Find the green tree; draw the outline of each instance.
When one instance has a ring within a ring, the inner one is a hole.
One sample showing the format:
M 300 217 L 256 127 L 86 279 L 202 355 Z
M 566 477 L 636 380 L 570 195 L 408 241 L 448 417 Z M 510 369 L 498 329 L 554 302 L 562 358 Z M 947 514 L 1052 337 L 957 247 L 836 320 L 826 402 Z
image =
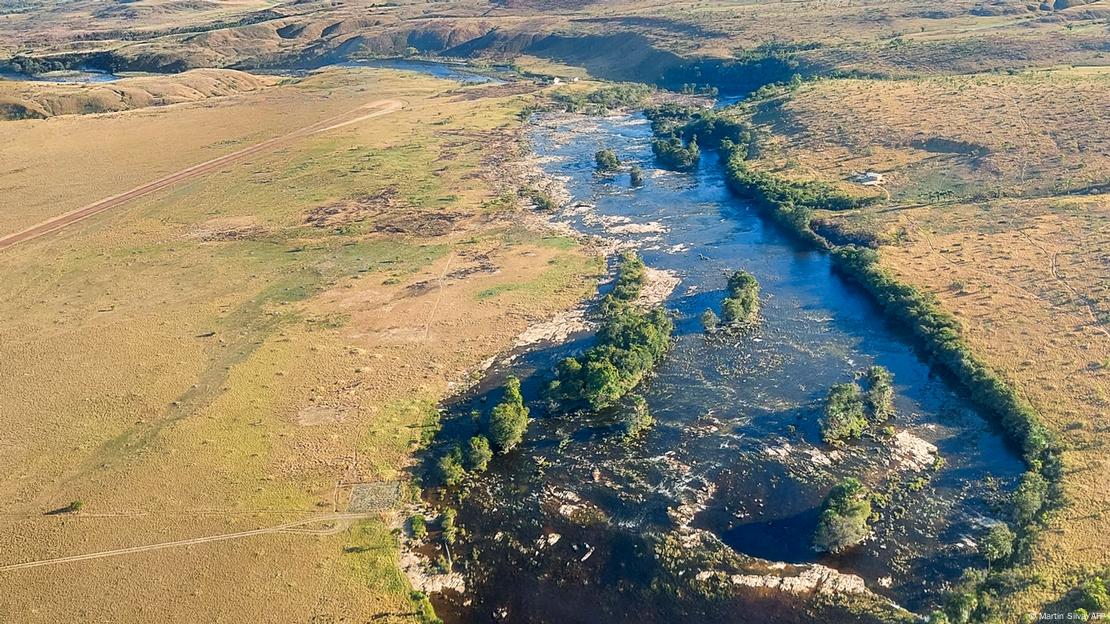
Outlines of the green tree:
M 824 410 L 824 418 L 821 424 L 823 440 L 829 444 L 836 444 L 848 439 L 861 437 L 868 424 L 859 386 L 854 383 L 845 383 L 832 386 L 827 397 Z
M 1079 594 L 1081 607 L 1089 611 L 1102 612 L 1106 612 L 1110 611 L 1110 594 L 1107 589 L 1107 580 L 1101 577 L 1096 576 L 1083 582 L 1079 589 Z
M 424 539 L 427 535 L 426 520 L 422 514 L 416 513 L 410 519 L 410 524 L 412 532 L 414 538 L 420 540 Z
M 459 447 L 456 445 L 446 454 L 441 457 L 438 462 L 438 468 L 442 479 L 445 484 L 450 487 L 457 485 L 465 478 L 466 474 L 462 461 L 462 453 Z
M 482 472 L 486 470 L 493 456 L 488 439 L 482 435 L 476 435 L 469 440 L 465 453 L 466 467 L 470 470 L 476 472 Z
M 643 173 L 640 167 L 636 165 L 632 165 L 629 171 L 630 177 L 630 186 L 637 187 L 642 185 L 644 180 Z
M 872 512 L 871 505 L 871 492 L 855 478 L 849 478 L 834 487 L 823 503 L 817 528 L 814 537 L 814 545 L 819 551 L 837 553 L 858 544 L 870 534 L 869 520 Z
M 974 593 L 968 592 L 961 592 L 953 594 L 949 597 L 946 609 L 950 621 L 954 624 L 968 624 L 971 620 L 976 610 L 979 606 L 978 596 Z
M 519 444 L 527 427 L 529 411 L 523 402 L 520 380 L 514 376 L 507 379 L 502 400 L 491 412 L 489 438 L 500 453 L 506 453 Z
M 654 154 L 661 165 L 669 169 L 680 171 L 690 171 L 695 169 L 700 159 L 700 150 L 696 136 L 692 137 L 686 146 L 678 136 L 671 136 L 667 138 L 654 139 L 652 145 Z
M 609 173 L 618 170 L 621 165 L 620 161 L 615 152 L 611 149 L 606 148 L 598 151 L 595 155 L 596 171 L 604 173 Z
M 867 372 L 868 388 L 866 394 L 867 405 L 870 411 L 873 422 L 884 422 L 895 414 L 894 402 L 893 376 L 886 368 L 879 366 L 871 366 Z
M 1038 516 L 1044 505 L 1048 492 L 1048 484 L 1044 477 L 1035 471 L 1027 471 L 1023 476 L 1019 485 L 1013 493 L 1013 514 L 1015 522 L 1020 526 L 1032 523 Z
M 728 294 L 722 305 L 722 320 L 727 324 L 733 324 L 752 321 L 758 312 L 759 306 L 759 294 L 760 290 L 758 282 L 754 276 L 746 271 L 740 270 L 730 276 L 728 282 Z
M 711 309 L 707 309 L 702 314 L 700 318 L 703 328 L 707 331 L 712 331 L 718 327 L 720 323 L 719 317 Z
M 448 507 L 442 513 L 440 520 L 443 538 L 446 543 L 451 544 L 456 541 L 458 534 L 458 528 L 456 524 L 457 512 L 455 509 Z
M 1007 523 L 1001 523 L 991 528 L 987 534 L 981 546 L 981 551 L 988 563 L 991 564 L 1004 561 L 1010 557 L 1013 551 L 1015 536 Z
M 632 404 L 629 416 L 625 423 L 625 433 L 626 437 L 634 437 L 654 425 L 654 419 L 650 412 L 646 401 L 641 395 L 636 395 L 632 397 Z

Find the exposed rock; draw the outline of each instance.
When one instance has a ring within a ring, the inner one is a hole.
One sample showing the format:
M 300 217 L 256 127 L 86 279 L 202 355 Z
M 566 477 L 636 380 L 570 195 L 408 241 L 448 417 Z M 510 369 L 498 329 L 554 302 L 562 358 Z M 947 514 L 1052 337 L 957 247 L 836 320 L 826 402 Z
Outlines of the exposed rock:
M 901 431 L 893 438 L 892 458 L 901 468 L 920 471 L 933 465 L 936 459 L 938 450 L 936 446 L 906 431 Z

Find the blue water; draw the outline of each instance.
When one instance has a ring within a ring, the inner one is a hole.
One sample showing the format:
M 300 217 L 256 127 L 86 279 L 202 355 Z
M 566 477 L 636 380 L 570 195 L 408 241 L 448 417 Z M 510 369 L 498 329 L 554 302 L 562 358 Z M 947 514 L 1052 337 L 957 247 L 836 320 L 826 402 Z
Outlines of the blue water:
M 340 67 L 366 67 L 412 71 L 465 84 L 504 84 L 503 80 L 476 72 L 465 65 L 408 59 L 372 59 L 347 61 L 334 65 Z
M 699 620 L 680 606 L 651 607 L 642 601 L 653 575 L 641 535 L 677 530 L 666 510 L 683 503 L 709 499 L 691 525 L 711 532 L 737 551 L 772 561 L 821 563 L 864 578 L 869 588 L 911 609 L 927 609 L 964 567 L 983 565 L 968 542 L 982 536 L 982 520 L 990 518 L 991 475 L 1005 488 L 1023 471 L 1021 461 L 976 409 L 926 363 L 900 331 L 885 320 L 862 292 L 833 272 L 827 254 L 804 249 L 727 190 L 717 157 L 708 152 L 693 174 L 658 170 L 651 155 L 649 123 L 640 116 L 597 118 L 562 116 L 537 119 L 532 132 L 533 144 L 547 174 L 564 179 L 573 200 L 558 218 L 580 231 L 637 248 L 648 266 L 673 272 L 682 280 L 665 305 L 676 313 L 676 342 L 654 376 L 641 390 L 658 424 L 632 445 L 620 440 L 621 410 L 599 415 L 551 415 L 539 397 L 556 361 L 591 344 L 589 333 L 559 345 L 540 345 L 493 369 L 475 390 L 451 402 L 440 445 L 468 437 L 477 430 L 471 411 L 488 412 L 504 375 L 522 376 L 534 419 L 520 450 L 495 460 L 491 470 L 474 484 L 459 513 L 469 545 L 481 555 L 470 570 L 469 606 L 458 597 L 440 596 L 441 609 L 456 621 L 485 621 L 500 608 L 534 622 Z M 850 380 L 873 363 L 887 367 L 895 376 L 898 414 L 892 426 L 935 445 L 946 462 L 941 470 L 900 467 L 888 441 L 863 441 L 835 453 L 820 441 L 818 418 L 829 386 Z M 835 481 L 855 475 L 876 489 L 894 491 L 893 502 L 874 526 L 874 538 L 841 556 L 818 555 L 810 545 L 820 503 Z M 761 283 L 763 303 L 759 327 L 746 333 L 706 336 L 697 317 L 707 308 L 719 311 L 727 274 L 741 267 L 753 273 Z M 601 178 L 594 173 L 594 153 L 605 146 L 642 167 L 647 179 L 642 188 L 630 188 L 627 174 Z M 584 526 L 559 512 L 567 493 L 603 514 L 603 524 Z M 536 540 L 553 532 L 563 536 L 554 547 L 536 549 Z M 796 618 L 762 606 L 755 610 L 774 621 Z M 898 486 L 921 478 L 920 487 Z
M 118 81 L 121 77 L 112 73 L 88 69 L 53 72 L 37 75 L 24 74 L 7 71 L 0 71 L 0 79 L 9 80 L 64 83 L 104 83 Z

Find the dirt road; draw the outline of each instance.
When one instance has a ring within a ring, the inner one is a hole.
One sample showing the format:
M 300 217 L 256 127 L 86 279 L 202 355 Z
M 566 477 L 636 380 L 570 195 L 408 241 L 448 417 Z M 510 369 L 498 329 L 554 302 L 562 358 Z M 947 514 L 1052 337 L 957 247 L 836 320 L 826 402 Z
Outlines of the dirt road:
M 335 533 L 343 529 L 345 522 L 376 517 L 379 513 L 333 513 L 313 517 L 308 519 L 252 530 L 173 541 L 49 559 L 40 560 L 0 566 L 0 573 L 9 572 L 23 569 L 103 558 L 121 555 L 147 552 L 161 549 L 237 539 L 253 536 L 275 533 L 304 533 L 315 535 Z M 335 526 L 331 528 L 312 530 L 297 528 L 323 522 L 336 522 Z
M 0 237 L 0 249 L 54 232 L 71 224 L 166 188 L 179 182 L 195 178 L 264 151 L 298 139 L 392 113 L 402 108 L 404 103 L 398 100 L 379 100 L 281 136 L 266 140 L 234 152 L 197 164 L 113 196 L 108 197 L 69 212 L 54 217 L 18 232 Z

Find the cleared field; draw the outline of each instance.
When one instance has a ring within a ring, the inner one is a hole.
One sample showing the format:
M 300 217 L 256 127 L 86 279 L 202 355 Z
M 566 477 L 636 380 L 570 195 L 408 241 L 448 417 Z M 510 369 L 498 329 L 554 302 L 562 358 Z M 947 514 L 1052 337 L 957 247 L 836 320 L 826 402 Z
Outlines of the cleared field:
M 1109 74 L 1098 68 L 1042 70 L 1020 74 L 934 78 L 897 81 L 826 80 L 769 98 L 752 110 L 765 134 L 758 165 L 796 179 L 821 179 L 856 193 L 876 195 L 877 205 L 848 213 L 824 212 L 819 218 L 844 225 L 843 231 L 867 231 L 879 234 L 881 262 L 903 280 L 933 293 L 963 324 L 973 348 L 1020 389 L 1064 441 L 1066 508 L 1057 515 L 1036 549 L 1033 567 L 1043 581 L 1016 593 L 1010 614 L 1032 612 L 1070 588 L 1076 573 L 1110 566 L 1110 504 L 1104 492 L 1110 469 L 1105 459 L 1106 432 L 1110 426 L 1110 251 L 1110 134 L 1101 120 L 1110 117 Z M 884 185 L 866 188 L 851 181 L 852 173 L 862 171 L 884 173 Z
M 496 167 L 515 152 L 517 113 L 526 100 L 470 87 L 463 98 L 453 83 L 386 72 L 327 72 L 292 84 L 210 103 L 93 116 L 65 117 L 0 125 L 12 150 L 51 144 L 59 155 L 102 149 L 117 153 L 140 171 L 98 183 L 100 169 L 27 168 L 7 175 L 8 184 L 48 186 L 73 177 L 56 191 L 60 202 L 74 206 L 210 154 L 213 143 L 229 152 L 243 136 L 268 137 L 286 132 L 291 123 L 312 123 L 369 100 L 404 99 L 404 110 L 301 139 L 0 252 L 0 336 L 0 419 L 0 565 L 247 531 L 343 511 L 353 484 L 401 478 L 439 397 L 484 359 L 506 347 L 529 322 L 568 306 L 593 290 L 598 264 L 572 242 L 520 227 L 512 202 L 489 202 L 513 185 Z M 396 568 L 391 508 L 357 524 L 335 518 L 298 533 L 275 533 L 0 573 L 0 614 L 18 614 L 18 622 L 95 621 L 360 621 L 412 612 L 407 583 Z M 178 126 L 201 136 L 181 132 L 183 155 L 152 147 L 131 155 L 132 139 Z M 483 291 L 537 283 L 543 296 L 479 297 Z M 52 212 L 42 206 L 8 218 L 7 229 Z M 76 500 L 83 502 L 77 514 L 43 515 Z M 57 136 L 68 136 L 67 150 L 55 145 Z

